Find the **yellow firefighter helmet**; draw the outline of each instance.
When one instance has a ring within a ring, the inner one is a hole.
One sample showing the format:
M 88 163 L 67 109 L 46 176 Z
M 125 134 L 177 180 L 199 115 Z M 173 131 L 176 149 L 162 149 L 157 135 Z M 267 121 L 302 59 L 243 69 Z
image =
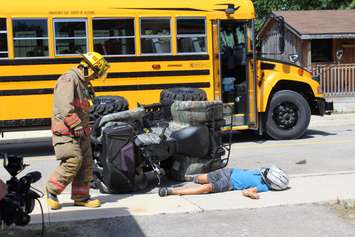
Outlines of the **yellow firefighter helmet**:
M 102 55 L 96 52 L 88 52 L 86 53 L 81 55 L 83 59 L 80 63 L 84 68 L 88 68 L 89 69 L 87 75 L 84 75 L 88 77 L 94 76 L 95 78 L 99 78 L 104 77 L 107 72 L 109 68 L 109 64 L 108 63 Z

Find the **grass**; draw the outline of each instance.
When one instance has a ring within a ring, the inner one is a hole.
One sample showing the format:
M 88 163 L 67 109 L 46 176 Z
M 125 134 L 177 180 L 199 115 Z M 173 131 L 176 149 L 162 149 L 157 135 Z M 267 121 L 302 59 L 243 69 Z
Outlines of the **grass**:
M 355 200 L 336 200 L 338 201 L 330 205 L 335 209 L 335 210 L 338 216 L 344 219 L 348 222 L 355 226 Z

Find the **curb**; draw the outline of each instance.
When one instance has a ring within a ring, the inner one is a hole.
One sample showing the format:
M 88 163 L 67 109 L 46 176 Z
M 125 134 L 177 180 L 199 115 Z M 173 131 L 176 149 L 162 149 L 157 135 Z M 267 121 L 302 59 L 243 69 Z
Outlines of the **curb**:
M 327 102 L 328 101 L 332 101 L 334 105 L 334 111 L 333 113 L 341 114 L 342 113 L 354 113 L 355 111 L 355 97 L 326 97 Z
M 122 216 L 149 216 L 169 214 L 190 213 L 198 213 L 202 212 L 231 210 L 264 208 L 278 206 L 287 206 L 318 203 L 329 203 L 340 200 L 355 200 L 355 189 L 347 188 L 355 185 L 355 170 L 346 171 L 323 173 L 301 174 L 291 176 L 291 188 L 282 192 L 270 192 L 262 193 L 260 200 L 253 200 L 246 198 L 241 195 L 241 191 L 237 191 L 221 193 L 213 193 L 205 195 L 170 196 L 162 198 L 156 193 L 126 195 L 122 194 L 118 195 L 113 195 L 101 194 L 97 192 L 93 193 L 93 197 L 97 197 L 103 201 L 103 206 L 98 209 L 88 209 L 84 207 L 73 207 L 70 198 L 70 194 L 65 192 L 60 198 L 64 207 L 62 210 L 54 211 L 47 210 L 44 197 L 40 200 L 44 205 L 46 221 L 50 218 L 52 222 L 73 221 L 106 218 L 110 218 Z M 40 223 L 42 218 L 37 204 L 32 215 L 32 223 Z

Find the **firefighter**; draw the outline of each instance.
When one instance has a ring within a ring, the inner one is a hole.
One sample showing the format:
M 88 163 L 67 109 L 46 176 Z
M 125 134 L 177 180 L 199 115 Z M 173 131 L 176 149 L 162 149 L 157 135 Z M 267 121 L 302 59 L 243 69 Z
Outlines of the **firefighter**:
M 109 65 L 101 54 L 94 52 L 89 52 L 82 55 L 82 60 L 78 66 L 70 70 L 61 76 L 57 81 L 54 90 L 52 124 L 53 144 L 56 158 L 60 163 L 48 180 L 46 187 L 47 204 L 52 210 L 60 209 L 61 205 L 57 197 L 71 182 L 72 186 L 72 193 L 71 197 L 74 201 L 74 205 L 96 208 L 101 205 L 100 200 L 90 198 L 89 190 L 92 177 L 92 157 L 90 141 L 89 109 L 93 103 L 94 93 L 91 82 L 92 80 L 105 77 L 108 69 Z
M 7 186 L 0 178 L 0 200 L 2 200 L 7 194 Z

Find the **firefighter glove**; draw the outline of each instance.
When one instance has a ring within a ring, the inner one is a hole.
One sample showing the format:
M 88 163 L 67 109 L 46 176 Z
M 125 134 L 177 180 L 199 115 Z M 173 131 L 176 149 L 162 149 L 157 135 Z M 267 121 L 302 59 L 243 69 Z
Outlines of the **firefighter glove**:
M 83 137 L 85 134 L 85 132 L 82 126 L 78 126 L 74 128 L 73 132 L 75 137 Z

